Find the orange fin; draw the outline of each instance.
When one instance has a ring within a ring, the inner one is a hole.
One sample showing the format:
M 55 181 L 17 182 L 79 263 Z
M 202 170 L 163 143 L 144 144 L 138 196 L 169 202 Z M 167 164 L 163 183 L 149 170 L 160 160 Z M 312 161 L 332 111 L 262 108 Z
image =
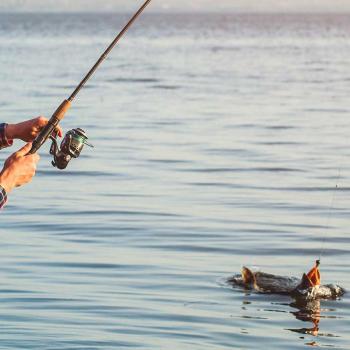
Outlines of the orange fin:
M 307 289 L 314 286 L 312 282 L 306 274 L 304 273 L 302 277 L 301 281 L 298 287 L 300 289 Z
M 307 274 L 307 276 L 313 287 L 321 284 L 321 278 L 320 273 L 318 267 L 320 263 L 319 264 L 319 260 L 317 260 L 315 265 Z
M 251 270 L 246 267 L 243 267 L 242 270 L 242 278 L 244 283 L 247 284 L 251 284 L 256 285 L 256 279 L 254 274 Z

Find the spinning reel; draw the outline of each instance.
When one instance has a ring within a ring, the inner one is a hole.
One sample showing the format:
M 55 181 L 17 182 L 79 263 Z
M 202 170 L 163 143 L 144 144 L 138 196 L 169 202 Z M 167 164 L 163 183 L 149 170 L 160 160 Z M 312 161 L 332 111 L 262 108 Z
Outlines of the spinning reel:
M 65 169 L 72 158 L 78 158 L 83 150 L 84 144 L 90 147 L 94 147 L 87 142 L 88 138 L 84 130 L 77 128 L 78 129 L 73 129 L 67 132 L 62 141 L 60 147 L 58 145 L 57 138 L 57 134 L 51 135 L 50 138 L 52 140 L 52 144 L 50 150 L 50 154 L 53 155 L 54 159 L 52 162 L 53 166 L 61 170 Z

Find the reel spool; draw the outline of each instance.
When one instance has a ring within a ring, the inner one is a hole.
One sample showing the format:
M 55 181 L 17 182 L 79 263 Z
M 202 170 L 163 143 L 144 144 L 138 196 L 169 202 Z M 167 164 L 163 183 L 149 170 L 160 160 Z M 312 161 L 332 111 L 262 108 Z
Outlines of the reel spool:
M 72 158 L 78 158 L 80 155 L 85 145 L 92 147 L 94 146 L 87 142 L 88 138 L 84 130 L 80 128 L 76 128 L 71 130 L 67 132 L 62 141 L 60 147 L 58 145 L 57 138 L 56 140 L 57 135 L 51 136 L 52 144 L 50 150 L 50 154 L 53 155 L 54 159 L 52 162 L 53 166 L 61 170 L 65 169 Z

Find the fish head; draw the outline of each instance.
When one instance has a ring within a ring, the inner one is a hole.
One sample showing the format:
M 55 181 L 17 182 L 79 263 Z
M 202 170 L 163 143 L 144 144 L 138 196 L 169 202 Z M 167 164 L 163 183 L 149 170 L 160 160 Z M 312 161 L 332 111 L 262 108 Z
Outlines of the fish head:
M 326 285 L 321 285 L 318 290 L 317 297 L 321 298 L 330 299 L 335 299 L 339 298 L 343 295 L 345 294 L 345 289 L 338 285 L 334 284 L 328 284 Z
M 292 294 L 297 300 L 302 299 L 308 301 L 319 299 L 336 299 L 341 297 L 345 292 L 343 288 L 338 285 L 334 284 L 320 285 L 314 286 L 310 285 L 306 282 L 302 280 L 302 281 L 295 289 Z

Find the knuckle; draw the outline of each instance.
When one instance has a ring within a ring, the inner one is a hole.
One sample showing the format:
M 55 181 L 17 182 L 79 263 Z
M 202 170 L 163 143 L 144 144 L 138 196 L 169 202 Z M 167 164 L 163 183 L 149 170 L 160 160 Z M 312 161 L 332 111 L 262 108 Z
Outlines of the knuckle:
M 37 119 L 40 124 L 43 124 L 47 122 L 47 119 L 45 117 L 41 116 L 40 115 Z

